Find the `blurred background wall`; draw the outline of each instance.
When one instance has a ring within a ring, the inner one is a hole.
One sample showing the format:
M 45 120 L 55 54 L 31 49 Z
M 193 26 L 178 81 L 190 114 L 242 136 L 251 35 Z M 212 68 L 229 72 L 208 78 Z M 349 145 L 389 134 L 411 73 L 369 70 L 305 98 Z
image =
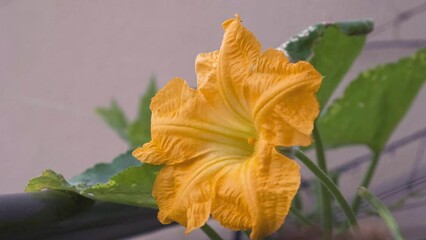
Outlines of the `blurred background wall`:
M 71 177 L 97 162 L 107 162 L 128 148 L 94 113 L 94 107 L 109 105 L 111 98 L 116 99 L 132 119 L 136 113 L 139 97 L 147 85 L 150 77 L 155 75 L 161 87 L 174 76 L 182 77 L 195 87 L 194 59 L 198 53 L 219 49 L 223 33 L 221 23 L 236 13 L 240 14 L 245 24 L 258 38 L 264 48 L 277 47 L 293 35 L 300 32 L 308 26 L 321 21 L 337 21 L 370 18 L 375 21 L 377 29 L 370 37 L 367 47 L 355 64 L 347 77 L 346 82 L 354 78 L 358 72 L 380 63 L 389 62 L 413 53 L 417 47 L 425 46 L 426 34 L 426 16 L 424 0 L 354 1 L 330 0 L 326 1 L 310 0 L 301 1 L 275 0 L 268 1 L 240 0 L 201 1 L 197 0 L 169 1 L 114 1 L 110 0 L 72 1 L 22 1 L 0 0 L 0 194 L 22 192 L 28 180 L 48 168 L 53 169 L 67 177 Z M 426 90 L 422 88 L 415 103 L 392 137 L 394 141 L 426 127 Z M 408 159 L 414 158 L 414 151 L 410 150 L 384 170 L 374 185 L 389 184 L 396 179 L 395 174 L 402 176 L 409 174 Z M 364 147 L 332 152 L 332 165 L 338 165 L 367 152 Z M 374 43 L 383 40 L 417 40 L 410 43 L 385 47 Z M 413 15 L 400 15 L 409 9 Z M 355 189 L 349 188 L 347 193 L 353 193 Z M 342 94 L 342 87 L 335 95 Z M 355 174 L 354 187 L 358 181 Z

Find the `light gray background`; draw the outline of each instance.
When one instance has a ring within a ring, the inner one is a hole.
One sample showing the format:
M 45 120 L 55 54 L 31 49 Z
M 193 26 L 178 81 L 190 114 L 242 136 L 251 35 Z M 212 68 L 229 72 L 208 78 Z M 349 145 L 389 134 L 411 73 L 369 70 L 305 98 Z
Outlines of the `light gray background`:
M 1 0 L 0 6 L 0 194 L 22 192 L 28 180 L 49 168 L 71 177 L 97 162 L 107 162 L 128 148 L 94 113 L 94 107 L 109 105 L 111 98 L 116 98 L 131 119 L 135 116 L 139 97 L 153 74 L 158 77 L 160 87 L 174 76 L 182 77 L 195 87 L 194 59 L 198 53 L 219 49 L 223 33 L 221 23 L 236 13 L 240 14 L 246 26 L 258 37 L 264 48 L 276 47 L 308 26 L 321 21 L 335 21 L 372 18 L 379 27 L 391 21 L 401 12 L 421 4 L 425 0 L 358 1 L 320 0 L 290 1 L 284 0 L 264 1 L 231 1 L 227 0 L 213 1 L 188 0 L 182 1 L 114 1 L 110 0 L 72 1 L 21 1 Z M 369 41 L 385 40 L 426 39 L 426 13 L 421 13 L 403 23 L 386 27 L 371 37 Z M 356 73 L 380 63 L 392 61 L 414 52 L 415 48 L 370 49 L 364 52 L 355 64 L 345 82 L 355 77 Z M 425 127 L 426 119 L 425 107 L 426 93 L 424 87 L 408 115 L 400 125 L 391 139 L 398 139 Z M 406 160 L 402 159 L 386 170 L 391 178 L 376 177 L 387 183 L 391 182 L 395 174 L 400 175 L 407 174 Z M 349 156 L 346 152 L 338 151 L 332 154 L 332 164 L 339 165 L 345 160 L 366 152 L 365 148 L 354 148 Z M 355 188 L 345 188 L 346 193 L 353 193 Z M 413 158 L 409 151 L 405 158 Z

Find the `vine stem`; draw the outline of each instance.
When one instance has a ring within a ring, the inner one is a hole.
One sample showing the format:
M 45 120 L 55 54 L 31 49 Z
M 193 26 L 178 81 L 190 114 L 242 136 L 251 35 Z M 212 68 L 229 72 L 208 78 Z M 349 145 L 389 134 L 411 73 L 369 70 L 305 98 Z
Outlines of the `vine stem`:
M 372 159 L 365 175 L 361 183 L 361 187 L 369 188 L 370 183 L 373 177 L 377 167 L 380 157 L 380 151 L 374 151 L 374 153 Z M 352 206 L 352 210 L 356 216 L 357 212 L 358 213 L 359 208 L 361 204 L 361 201 L 362 199 L 360 195 L 356 195 L 355 199 L 353 201 Z
M 217 232 L 206 223 L 206 224 L 201 227 L 201 230 L 212 240 L 223 240 Z
M 303 215 L 303 213 L 299 211 L 300 210 L 292 206 L 290 209 L 290 214 L 291 214 L 298 219 L 299 219 L 299 221 L 305 225 L 306 225 L 312 228 L 316 228 L 315 224 L 308 218 L 307 217 Z
M 317 166 L 304 154 L 299 150 L 293 148 L 281 147 L 276 147 L 277 151 L 286 156 L 290 158 L 294 158 L 295 157 L 301 161 L 316 177 L 327 189 L 330 193 L 335 199 L 342 209 L 346 216 L 348 222 L 357 235 L 359 228 L 358 222 L 351 208 L 341 192 L 335 184 L 324 171 L 323 171 Z
M 332 235 L 333 226 L 332 225 L 332 216 L 331 199 L 326 187 L 324 185 L 320 185 L 319 197 L 322 207 L 321 216 L 323 232 L 322 239 L 325 240 L 331 239 Z M 315 143 L 316 154 L 317 158 L 318 166 L 326 175 L 327 173 L 327 165 L 324 151 L 320 134 L 316 126 L 315 126 L 313 131 L 313 135 Z
M 360 196 L 368 202 L 374 209 L 382 219 L 385 223 L 389 229 L 395 240 L 403 240 L 404 238 L 401 233 L 399 226 L 397 222 L 393 216 L 388 208 L 372 193 L 366 188 L 364 187 L 360 187 L 358 191 L 358 195 Z

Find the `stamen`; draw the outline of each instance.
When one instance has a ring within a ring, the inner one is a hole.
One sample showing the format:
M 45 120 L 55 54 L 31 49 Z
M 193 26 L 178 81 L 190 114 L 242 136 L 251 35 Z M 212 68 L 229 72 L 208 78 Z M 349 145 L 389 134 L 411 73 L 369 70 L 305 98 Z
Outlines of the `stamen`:
M 254 146 L 257 140 L 256 138 L 251 137 L 247 139 L 248 144 L 249 144 L 253 146 Z

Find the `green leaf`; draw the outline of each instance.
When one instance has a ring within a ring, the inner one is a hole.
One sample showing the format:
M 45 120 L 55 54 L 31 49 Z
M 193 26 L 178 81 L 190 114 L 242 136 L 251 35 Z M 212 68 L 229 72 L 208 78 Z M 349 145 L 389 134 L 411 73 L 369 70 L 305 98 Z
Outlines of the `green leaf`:
M 97 108 L 96 112 L 98 113 L 111 128 L 117 132 L 120 137 L 128 143 L 130 147 L 134 148 L 142 145 L 147 142 L 151 140 L 151 117 L 150 104 L 152 97 L 157 93 L 156 83 L 155 79 L 151 78 L 150 82 L 145 92 L 141 98 L 139 104 L 139 110 L 136 118 L 134 121 L 130 122 L 127 120 L 123 112 L 116 102 L 113 100 L 109 108 Z
M 148 164 L 144 164 L 137 166 L 127 158 L 130 154 L 129 152 L 118 157 L 111 164 L 99 164 L 78 176 L 74 177 L 72 181 L 67 182 L 63 176 L 51 170 L 45 170 L 40 176 L 30 180 L 25 190 L 29 192 L 40 191 L 45 189 L 71 191 L 91 199 L 145 207 L 156 208 L 157 206 L 155 200 L 152 196 L 152 188 L 156 175 L 161 167 Z M 131 167 L 124 169 L 125 167 L 130 165 Z
M 141 97 L 139 105 L 139 109 L 137 117 L 135 121 L 129 125 L 128 130 L 127 128 L 127 133 L 129 137 L 129 143 L 131 147 L 137 147 L 142 145 L 146 142 L 150 141 L 151 137 L 151 113 L 150 108 L 151 99 L 153 98 L 157 91 L 155 80 L 152 78 L 143 96 Z
M 71 185 L 67 182 L 63 176 L 49 169 L 43 172 L 41 176 L 31 179 L 27 185 L 25 189 L 26 192 L 30 192 L 39 191 L 47 188 L 53 190 L 62 190 L 76 192 L 75 187 Z
M 39 191 L 45 189 L 71 191 L 92 199 L 155 208 L 156 204 L 152 194 L 152 188 L 156 175 L 161 167 L 147 164 L 142 164 L 132 157 L 131 151 L 119 156 L 110 163 L 100 163 L 68 181 L 61 175 L 51 170 L 47 170 L 43 172 L 42 176 L 31 179 L 27 186 L 26 191 Z M 111 102 L 111 106 L 107 108 L 98 108 L 96 111 L 105 121 L 108 125 L 112 128 L 126 141 L 133 147 L 139 146 L 146 142 L 150 141 L 151 112 L 149 106 L 152 98 L 156 92 L 156 87 L 155 80 L 152 79 L 145 93 L 141 98 L 139 106 L 139 111 L 135 121 L 129 123 L 119 105 L 114 101 Z
M 105 184 L 97 184 L 85 190 L 84 195 L 98 200 L 107 201 L 131 205 L 141 206 L 153 208 L 157 207 L 155 200 L 152 195 L 152 189 L 156 175 L 160 169 L 160 166 L 145 164 L 142 165 L 137 167 L 131 167 L 118 174 L 113 177 Z
M 404 238 L 401 233 L 397 222 L 387 207 L 375 196 L 366 188 L 362 187 L 360 187 L 358 191 L 358 194 L 370 204 L 379 215 L 385 223 L 389 229 L 392 234 L 394 239 L 397 240 L 403 240 Z
M 115 100 L 111 100 L 111 106 L 106 108 L 100 107 L 96 109 L 96 113 L 101 116 L 104 121 L 119 135 L 122 139 L 127 140 L 127 135 L 126 130 L 128 126 L 128 122 L 126 117 L 121 108 Z
M 320 90 L 317 94 L 321 107 L 324 107 L 335 90 L 363 48 L 367 34 L 373 30 L 373 23 L 368 20 L 356 20 L 358 21 L 331 23 L 321 23 L 312 26 L 300 34 L 295 36 L 287 42 L 282 45 L 280 49 L 285 51 L 291 61 L 295 62 L 300 61 L 309 61 L 324 77 Z
M 106 183 L 113 176 L 130 167 L 135 166 L 140 166 L 141 162 L 135 159 L 132 155 L 132 151 L 129 151 L 124 154 L 122 154 L 117 157 L 110 163 L 99 163 L 80 174 L 71 178 L 69 182 L 74 185 L 81 184 L 86 184 L 90 186 L 99 183 Z
M 335 101 L 319 121 L 319 126 L 325 145 L 329 147 L 333 147 L 351 144 L 364 144 L 370 147 L 373 151 L 377 153 L 381 151 L 394 130 L 409 108 L 416 95 L 421 88 L 426 79 L 426 49 L 422 49 L 410 57 L 402 59 L 396 63 L 392 63 L 380 66 L 360 74 L 347 88 L 343 96 Z
M 155 95 L 157 91 L 156 82 L 155 78 L 151 77 L 149 84 L 144 94 L 141 98 L 140 100 L 139 109 L 138 113 L 137 120 L 141 120 L 146 119 L 150 122 L 151 116 L 150 106 L 151 100 Z

